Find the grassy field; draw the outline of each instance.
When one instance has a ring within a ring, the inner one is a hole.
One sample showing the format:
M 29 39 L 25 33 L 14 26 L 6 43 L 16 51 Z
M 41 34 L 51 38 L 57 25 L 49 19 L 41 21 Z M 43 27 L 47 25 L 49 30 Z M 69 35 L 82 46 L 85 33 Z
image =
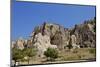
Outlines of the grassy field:
M 96 52 L 95 48 L 79 48 L 81 49 L 76 49 L 68 51 L 69 50 L 63 51 L 62 50 L 59 54 L 60 57 L 63 62 L 64 59 L 64 61 L 77 60 L 91 59 L 94 59 L 96 56 Z
M 30 59 L 29 63 L 26 61 L 20 62 L 20 64 L 40 64 L 53 63 L 67 62 L 73 61 L 73 62 L 77 60 L 89 60 L 97 58 L 96 57 L 96 49 L 94 48 L 78 48 L 80 49 L 69 50 L 65 50 L 59 51 L 59 56 L 56 60 L 55 58 L 55 61 L 47 61 L 47 59 L 45 56 L 44 58 L 34 57 Z

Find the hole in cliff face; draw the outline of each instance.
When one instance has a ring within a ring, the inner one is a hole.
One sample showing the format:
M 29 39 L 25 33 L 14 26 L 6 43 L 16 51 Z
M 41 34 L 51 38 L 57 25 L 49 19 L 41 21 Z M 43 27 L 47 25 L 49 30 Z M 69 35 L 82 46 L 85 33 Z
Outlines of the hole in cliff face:
M 94 41 L 90 40 L 91 43 Z
M 25 44 L 24 47 L 27 48 L 27 44 Z
M 82 37 L 83 41 L 87 41 L 88 40 L 88 36 L 85 32 Z
M 70 49 L 73 48 L 71 44 L 70 44 L 66 46 Z
M 80 45 L 80 48 L 84 48 L 84 46 L 82 45 Z

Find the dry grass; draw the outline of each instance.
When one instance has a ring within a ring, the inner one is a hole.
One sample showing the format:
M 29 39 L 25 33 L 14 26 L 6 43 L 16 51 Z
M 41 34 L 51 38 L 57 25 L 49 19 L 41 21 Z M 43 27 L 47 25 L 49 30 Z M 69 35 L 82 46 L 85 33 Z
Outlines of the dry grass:
M 91 59 L 95 59 L 96 57 L 96 53 L 95 48 L 79 48 L 81 49 L 76 49 L 72 50 L 68 51 L 70 50 L 65 51 L 67 50 L 59 51 L 59 56 L 56 60 L 55 58 L 55 61 L 51 61 L 51 62 L 46 60 L 47 58 L 32 57 L 34 58 L 32 59 L 31 59 L 29 64 L 40 64 L 53 63 L 59 63 L 65 61 L 69 61 L 82 60 Z M 21 62 L 21 64 L 28 64 L 26 61 L 25 62 Z
M 96 54 L 95 48 L 81 48 L 79 49 L 75 49 L 72 51 L 67 51 L 69 52 L 64 51 L 59 53 L 59 55 L 61 59 L 61 60 L 68 61 L 72 60 L 76 60 L 89 59 L 94 59 Z

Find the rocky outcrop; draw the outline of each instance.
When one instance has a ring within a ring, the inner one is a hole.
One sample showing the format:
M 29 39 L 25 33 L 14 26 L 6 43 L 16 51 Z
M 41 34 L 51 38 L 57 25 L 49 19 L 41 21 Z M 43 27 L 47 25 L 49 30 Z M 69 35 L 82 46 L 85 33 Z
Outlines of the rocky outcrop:
M 38 33 L 42 33 L 42 35 L 48 35 L 50 37 L 50 42 L 51 44 L 54 44 L 58 46 L 59 49 L 63 49 L 65 46 L 68 45 L 69 39 L 70 39 L 70 32 L 67 29 L 62 26 L 61 26 L 57 24 L 47 23 L 45 21 L 42 26 L 35 27 L 35 31 L 34 32 L 36 31 L 36 33 L 34 35 Z M 38 31 L 38 32 L 37 32 Z M 34 37 L 34 36 L 33 37 Z M 33 39 L 34 39 L 34 38 Z
M 95 48 L 96 46 L 96 20 L 95 18 L 93 19 L 86 21 L 82 24 L 76 25 L 72 28 L 65 28 L 62 26 L 58 24 L 52 23 L 50 23 L 44 22 L 42 25 L 35 27 L 31 35 L 30 34 L 30 39 L 25 40 L 21 39 L 19 39 L 13 44 L 16 44 L 18 49 L 22 49 L 27 48 L 36 47 L 38 51 L 38 53 L 37 54 L 42 57 L 44 52 L 45 51 L 46 51 L 48 47 L 55 48 L 59 49 L 60 50 L 68 48 L 72 49 L 71 48 L 75 49 L 73 48 L 90 48 L 88 47 Z
M 47 23 L 45 22 L 44 21 L 43 25 L 39 26 L 38 27 L 37 31 L 36 28 L 34 32 L 36 31 L 37 32 L 38 30 L 38 33 L 42 33 L 42 35 L 48 35 L 50 38 L 50 43 L 53 44 L 57 45 L 58 49 L 64 49 L 67 45 L 71 44 L 73 48 L 78 47 L 78 48 L 82 47 L 80 48 L 89 47 L 95 47 L 95 35 L 96 37 L 95 30 L 95 19 L 91 20 L 89 20 L 84 22 L 83 24 L 75 25 L 75 27 L 70 29 L 66 28 L 65 28 L 62 26 L 58 24 Z
M 71 41 L 70 39 L 72 47 L 72 48 L 76 49 L 74 48 L 80 48 L 80 47 L 77 43 L 76 36 L 75 35 L 71 35 Z
M 37 55 L 38 53 L 38 56 L 44 57 L 43 56 L 45 50 L 46 52 L 47 48 L 50 48 L 48 47 L 53 48 L 57 48 L 57 46 L 56 45 L 52 45 L 50 42 L 50 37 L 47 35 L 42 35 L 42 33 L 37 33 L 39 34 L 35 35 L 34 42 L 34 47 L 36 47 L 38 51 Z
M 19 49 L 23 50 L 24 48 L 24 41 L 22 37 L 21 37 L 17 40 L 16 45 L 16 47 Z
M 95 44 L 96 40 L 96 34 L 95 29 L 96 31 L 95 27 L 95 23 L 97 22 L 94 22 L 95 19 L 91 21 L 85 21 L 85 23 L 80 25 L 75 25 L 75 27 L 71 32 L 71 34 L 75 34 L 77 42 L 76 40 L 76 43 L 80 45 L 80 47 L 95 47 L 96 43 Z

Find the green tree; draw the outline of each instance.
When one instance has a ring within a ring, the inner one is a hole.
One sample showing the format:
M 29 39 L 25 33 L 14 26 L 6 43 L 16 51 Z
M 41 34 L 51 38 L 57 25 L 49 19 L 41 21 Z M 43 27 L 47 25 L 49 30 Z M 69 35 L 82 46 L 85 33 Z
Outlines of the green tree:
M 52 61 L 58 57 L 58 51 L 56 49 L 52 48 L 48 48 L 47 51 L 44 52 L 44 54 L 47 58 L 51 58 L 49 59 L 48 60 Z
M 22 54 L 22 50 L 15 48 L 13 48 L 12 51 L 12 58 L 15 62 L 15 66 L 17 61 L 18 62 L 22 60 L 20 59 L 23 59 L 24 55 Z
M 27 61 L 28 59 L 28 63 L 29 65 L 29 60 L 32 59 L 30 58 L 36 55 L 36 50 L 33 48 L 25 48 L 23 51 L 24 56 L 28 57 Z

